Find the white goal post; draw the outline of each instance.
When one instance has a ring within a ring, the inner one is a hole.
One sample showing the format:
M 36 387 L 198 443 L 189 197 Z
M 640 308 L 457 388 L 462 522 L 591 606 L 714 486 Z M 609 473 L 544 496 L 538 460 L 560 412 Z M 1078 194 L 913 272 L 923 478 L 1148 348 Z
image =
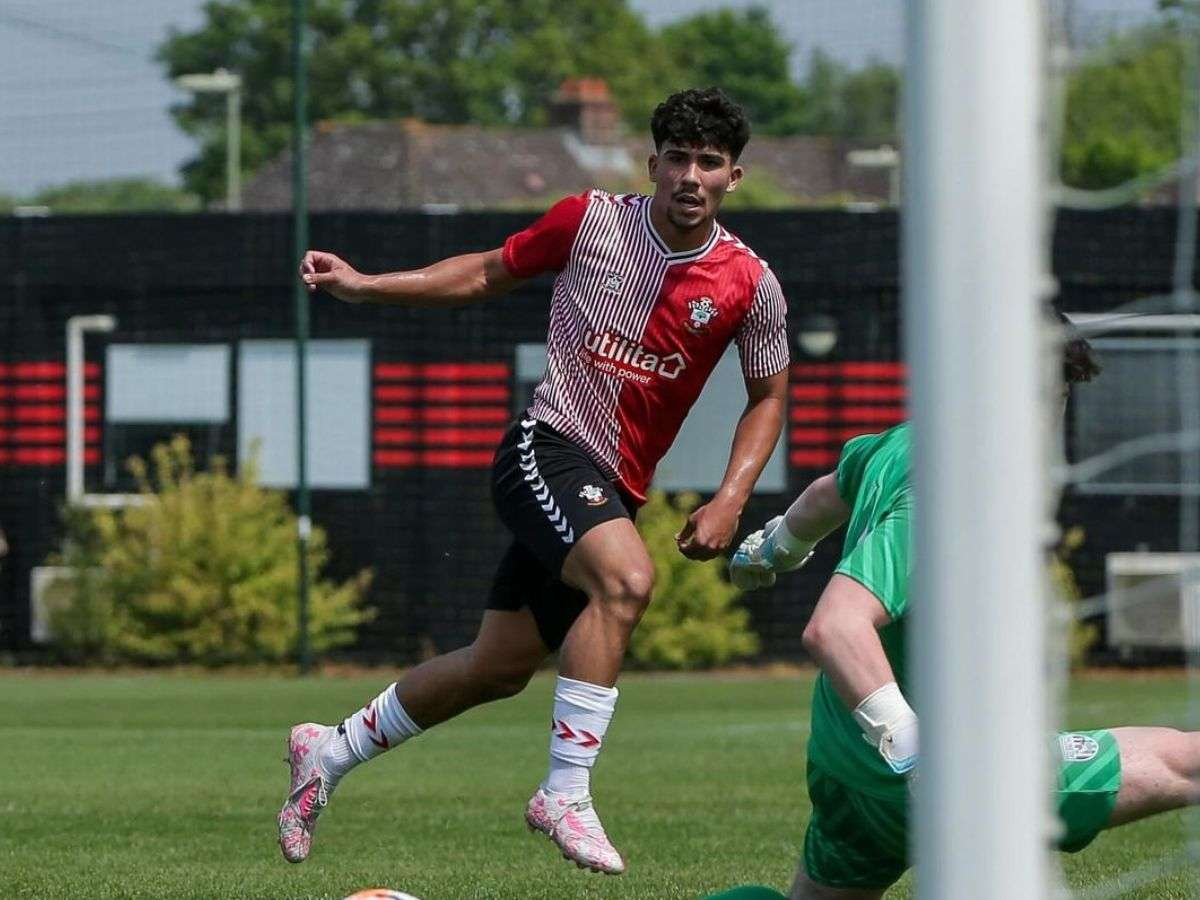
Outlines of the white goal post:
M 914 476 L 917 495 L 913 623 L 909 645 L 922 721 L 922 759 L 915 814 L 918 896 L 943 900 L 1038 900 L 1050 894 L 1046 671 L 1040 540 L 1044 533 L 1046 459 L 1041 414 L 1041 325 L 1038 300 L 1044 266 L 1042 242 L 1044 167 L 1039 131 L 1043 66 L 1041 9 L 1036 0 L 914 0 L 907 21 L 903 286 L 905 337 L 915 425 Z

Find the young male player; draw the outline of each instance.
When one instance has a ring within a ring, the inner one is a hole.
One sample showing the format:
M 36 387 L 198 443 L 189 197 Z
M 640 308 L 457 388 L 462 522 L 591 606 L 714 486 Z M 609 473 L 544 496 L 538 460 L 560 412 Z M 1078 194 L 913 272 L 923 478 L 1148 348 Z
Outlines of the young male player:
M 419 271 L 367 276 L 330 253 L 309 251 L 300 269 L 305 283 L 347 301 L 445 307 L 492 298 L 543 272 L 557 272 L 550 312 L 547 368 L 529 411 L 510 427 L 496 454 L 492 482 L 495 507 L 515 539 L 500 565 L 475 643 L 422 664 L 336 727 L 300 724 L 290 734 L 291 788 L 278 820 L 284 857 L 296 863 L 308 857 L 315 822 L 335 785 L 351 768 L 476 705 L 519 693 L 550 651 L 559 651 L 547 777 L 534 792 L 524 813 L 529 826 L 546 834 L 579 866 L 616 875 L 626 864 L 607 838 L 592 803 L 589 778 L 616 706 L 616 681 L 630 635 L 650 600 L 654 574 L 651 559 L 632 522 L 655 470 L 716 363 L 732 341 L 738 345 L 748 394 L 722 483 L 711 501 L 693 513 L 677 538 L 680 552 L 694 560 L 712 559 L 732 542 L 742 509 L 781 431 L 786 387 L 786 305 L 777 280 L 763 261 L 714 220 L 723 199 L 742 179 L 737 161 L 750 135 L 745 115 L 719 89 L 676 93 L 657 108 L 651 124 L 656 150 L 648 162 L 654 197 L 592 192 L 562 200 L 533 225 L 494 250 L 451 258 Z
M 908 869 L 906 778 L 919 763 L 918 718 L 905 698 L 905 620 L 909 605 L 911 491 L 909 424 L 854 439 L 845 444 L 836 471 L 815 480 L 784 513 L 741 542 L 729 565 L 734 582 L 747 589 L 773 584 L 777 573 L 802 567 L 818 541 L 849 520 L 843 555 L 803 634 L 804 646 L 821 668 L 814 692 L 806 778 L 813 812 L 805 838 L 802 861 L 791 894 L 792 900 L 875 900 Z M 1054 745 L 1058 767 L 1057 806 L 1063 828 L 1058 847 L 1071 853 L 1084 848 L 1104 829 L 1200 801 L 1200 733 L 1182 733 L 1172 729 L 1135 727 L 1059 734 Z M 1085 339 L 1071 335 L 1065 345 L 1063 378 L 1068 385 L 1089 380 L 1100 370 Z M 767 900 L 780 894 L 758 887 L 737 889 L 717 896 L 722 900 Z

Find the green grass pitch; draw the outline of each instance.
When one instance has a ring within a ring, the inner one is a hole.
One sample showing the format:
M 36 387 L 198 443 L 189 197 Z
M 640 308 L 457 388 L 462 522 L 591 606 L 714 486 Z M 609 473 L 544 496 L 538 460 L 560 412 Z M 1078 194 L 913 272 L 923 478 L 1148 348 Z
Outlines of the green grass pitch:
M 283 740 L 289 724 L 308 719 L 332 722 L 382 689 L 388 677 L 296 679 L 192 674 L 128 675 L 0 672 L 0 898 L 337 898 L 369 886 L 393 886 L 428 900 L 495 898 L 562 900 L 566 898 L 693 898 L 737 883 L 789 884 L 808 813 L 802 779 L 811 677 L 629 676 L 594 784 L 599 810 L 631 870 L 619 879 L 582 872 L 565 862 L 544 838 L 526 833 L 522 805 L 544 772 L 551 678 L 540 676 L 520 698 L 473 711 L 358 770 L 341 785 L 322 821 L 313 855 L 303 866 L 286 865 L 276 848 L 274 819 L 287 784 Z M 1188 689 L 1183 678 L 1088 677 L 1072 690 L 1070 722 L 1075 728 L 1138 723 L 1186 724 Z M 1064 861 L 1072 887 L 1091 887 L 1179 850 L 1197 820 L 1174 814 L 1104 835 L 1089 850 Z M 1121 896 L 1163 899 L 1195 896 L 1195 882 L 1179 872 Z M 911 897 L 907 879 L 888 897 Z

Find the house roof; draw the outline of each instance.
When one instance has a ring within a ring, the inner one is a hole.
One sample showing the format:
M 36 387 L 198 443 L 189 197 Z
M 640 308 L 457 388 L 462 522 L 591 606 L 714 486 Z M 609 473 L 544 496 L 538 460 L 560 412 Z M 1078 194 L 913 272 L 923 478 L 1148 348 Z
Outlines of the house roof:
M 433 125 L 413 119 L 359 123 L 322 123 L 315 127 L 309 151 L 309 205 L 313 211 L 383 210 L 448 205 L 471 209 L 532 205 L 597 186 L 626 190 L 645 190 L 645 161 L 652 150 L 648 140 L 625 140 L 610 146 L 586 145 L 573 128 L 494 128 L 471 125 Z M 839 195 L 865 200 L 887 200 L 887 173 L 850 167 L 845 161 L 851 143 L 824 137 L 754 137 L 741 159 L 750 172 L 765 171 L 773 184 L 792 197 L 812 201 Z M 264 165 L 243 189 L 243 207 L 249 210 L 278 210 L 291 208 L 291 155 L 290 150 Z

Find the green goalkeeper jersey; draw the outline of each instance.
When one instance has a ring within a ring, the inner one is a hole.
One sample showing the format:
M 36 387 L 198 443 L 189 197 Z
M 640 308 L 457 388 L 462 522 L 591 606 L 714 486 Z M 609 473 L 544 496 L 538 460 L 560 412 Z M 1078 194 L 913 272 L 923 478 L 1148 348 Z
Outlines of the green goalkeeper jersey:
M 905 667 L 905 616 L 908 603 L 908 586 L 911 563 L 910 526 L 912 510 L 910 425 L 905 423 L 880 434 L 866 435 L 850 440 L 843 449 L 836 472 L 839 493 L 851 510 L 842 559 L 835 571 L 862 583 L 881 603 L 893 621 L 878 632 L 900 689 L 908 694 Z M 815 682 L 809 752 L 809 761 L 853 789 L 884 799 L 904 799 L 906 789 L 904 778 L 893 773 L 875 748 L 865 741 L 860 728 L 824 673 Z

